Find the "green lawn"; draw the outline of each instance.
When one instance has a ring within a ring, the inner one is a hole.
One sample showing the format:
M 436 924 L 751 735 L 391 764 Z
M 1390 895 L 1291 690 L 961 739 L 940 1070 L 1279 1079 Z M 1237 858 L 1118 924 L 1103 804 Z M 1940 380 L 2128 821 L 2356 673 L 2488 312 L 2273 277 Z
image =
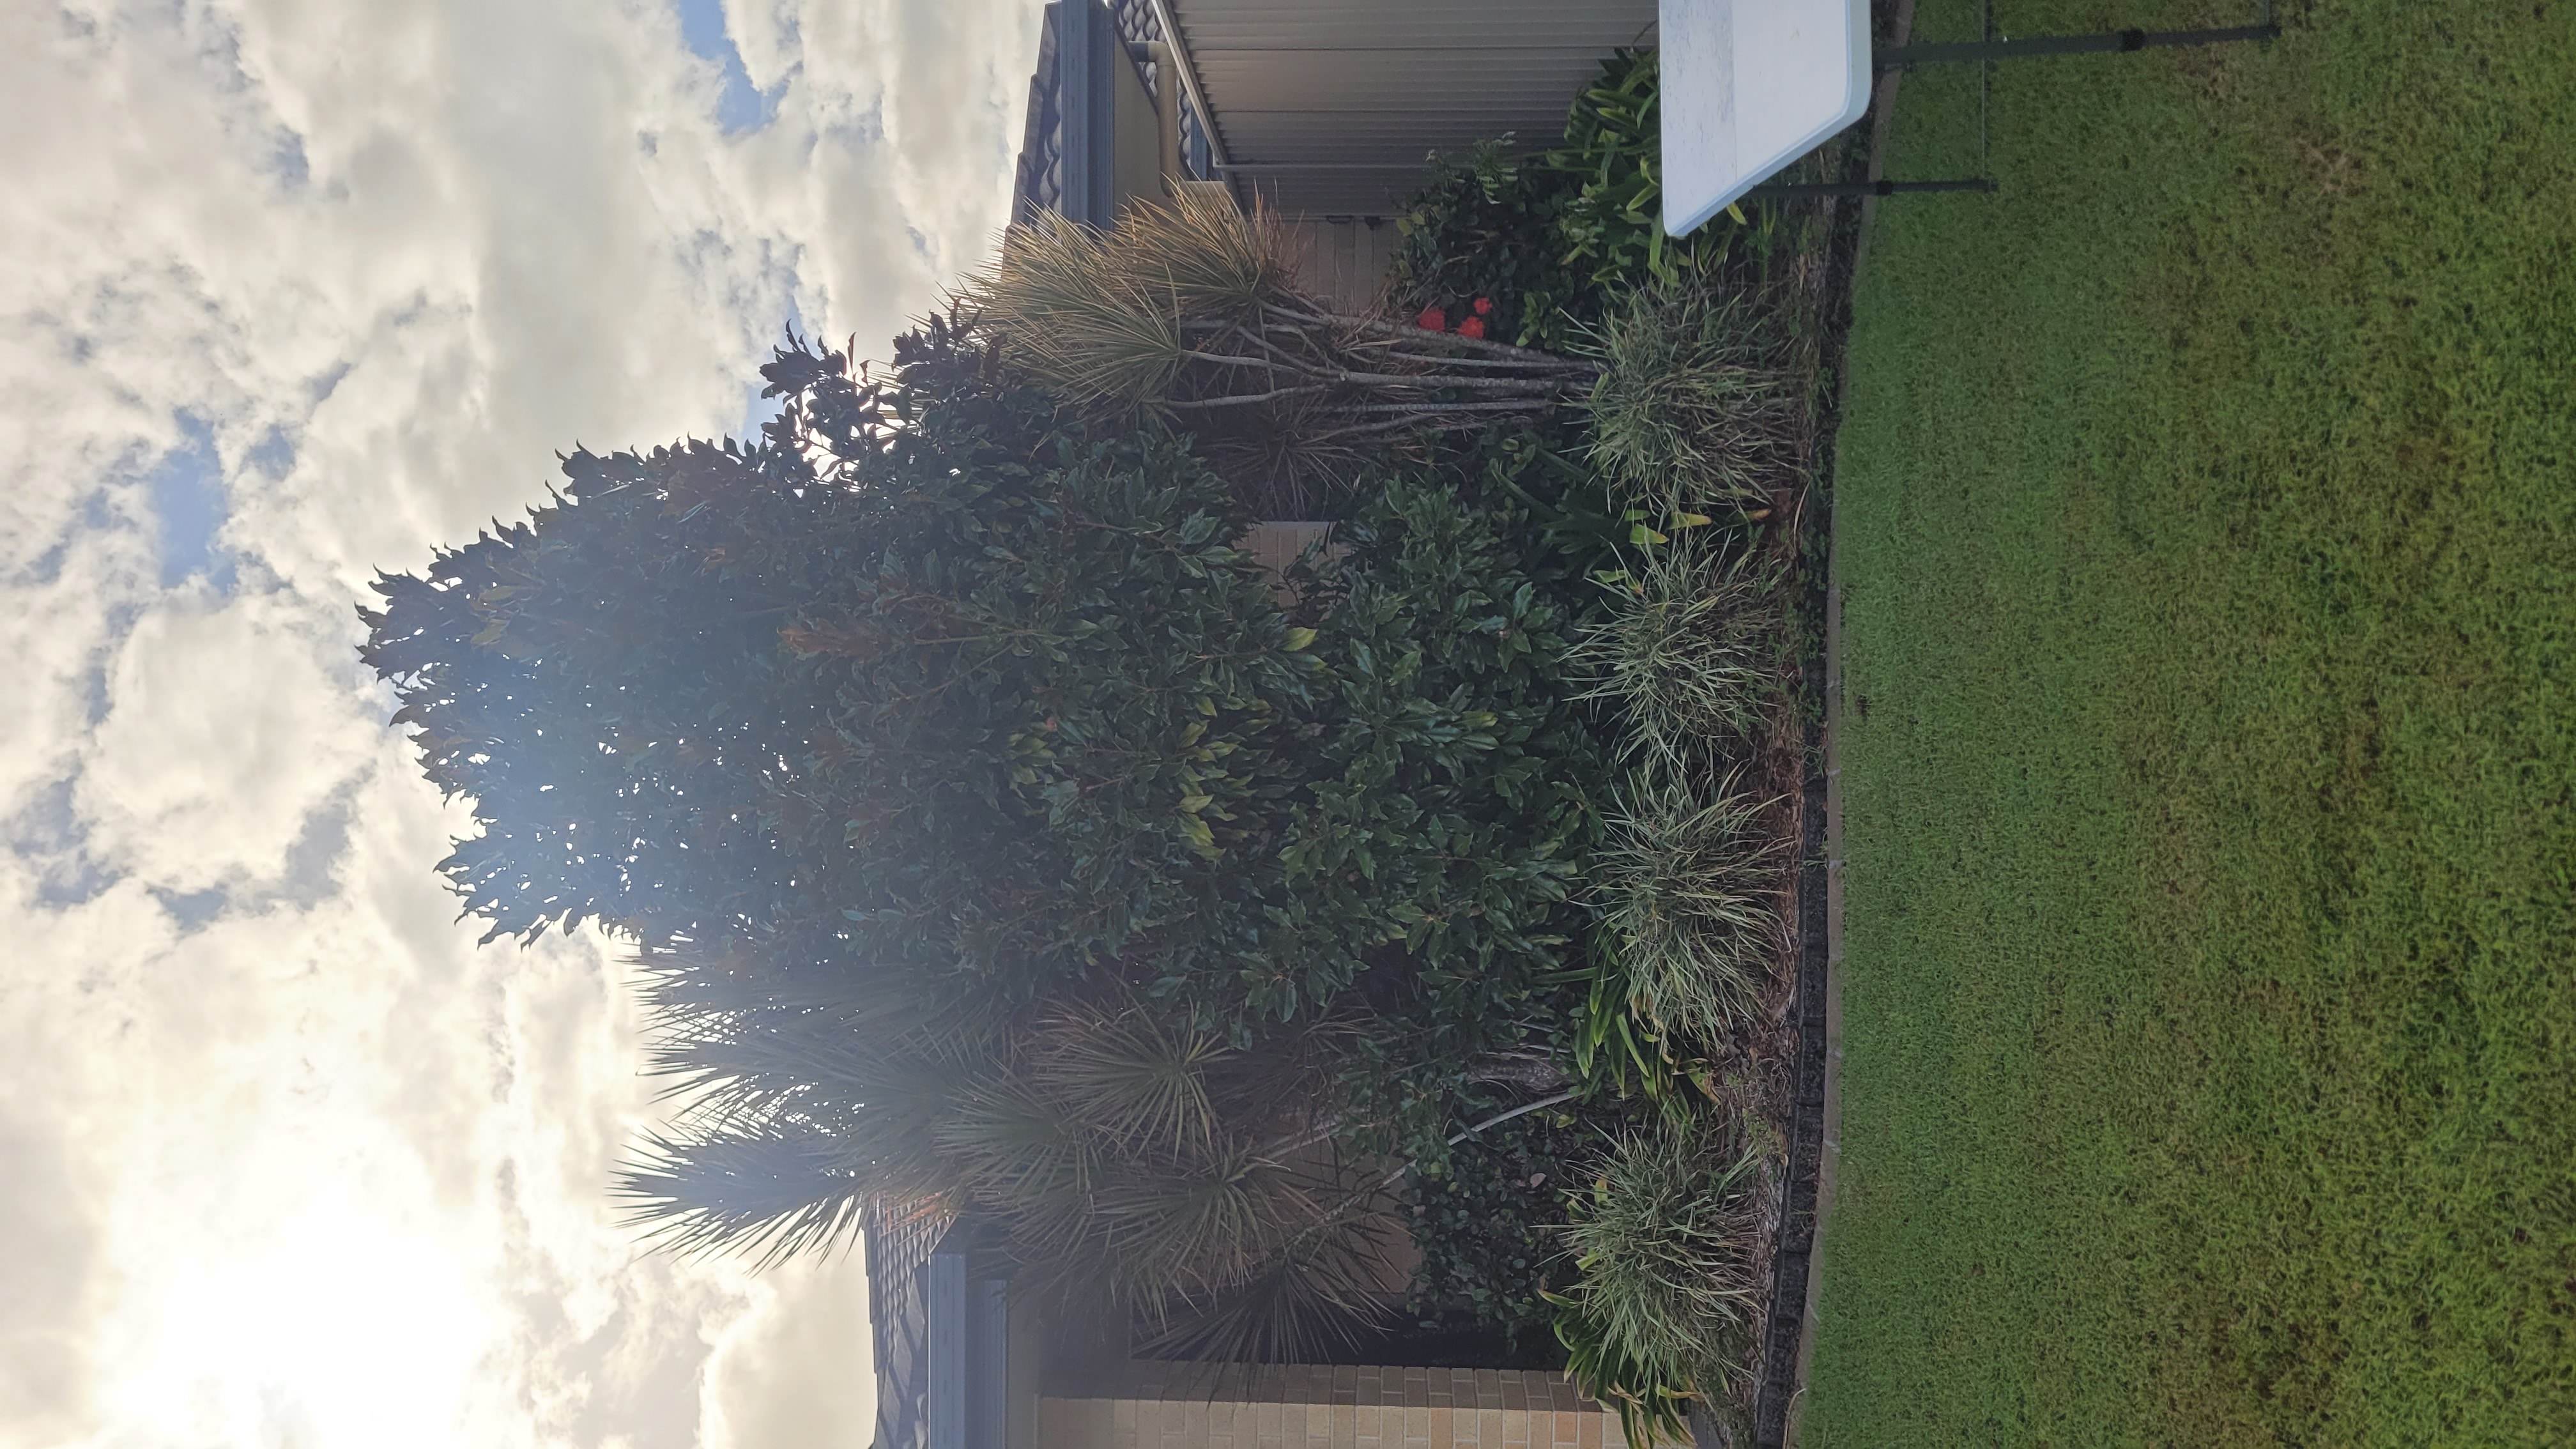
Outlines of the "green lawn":
M 1842 746 L 1848 866 L 1842 1181 L 1823 1252 L 1822 1327 L 1803 1416 L 1807 1449 L 1969 1444 L 2576 1444 L 2576 380 L 2576 0 L 2285 5 L 2289 35 L 2270 48 L 2017 62 L 1997 75 L 1991 138 L 2002 194 L 1884 202 L 1857 297 L 1837 490 L 1847 649 Z M 1924 71 L 1905 81 L 1890 174 L 1951 175 L 1975 165 L 1975 73 Z M 2010 32 L 2241 23 L 2257 5 L 2004 0 Z M 1926 0 L 1917 38 L 1972 35 L 1974 4 Z

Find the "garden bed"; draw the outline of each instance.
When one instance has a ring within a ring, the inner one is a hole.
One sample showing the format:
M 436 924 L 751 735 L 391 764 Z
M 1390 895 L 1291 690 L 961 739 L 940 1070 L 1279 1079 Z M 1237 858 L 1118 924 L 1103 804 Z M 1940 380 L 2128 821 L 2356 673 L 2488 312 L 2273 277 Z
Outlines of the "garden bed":
M 1735 1349 L 1745 1364 L 1732 1389 L 1706 1395 L 1708 1431 L 1727 1443 L 1779 1443 L 1795 1370 L 1806 1296 L 1822 1126 L 1824 893 L 1821 749 L 1826 512 L 1823 491 L 1849 271 L 1857 237 L 1857 208 L 1830 203 L 1769 214 L 1748 226 L 1720 218 L 1689 274 L 1689 285 L 1758 299 L 1768 325 L 1783 325 L 1793 340 L 1784 358 L 1801 398 L 1794 456 L 1775 469 L 1770 497 L 1745 503 L 1742 551 L 1771 563 L 1782 608 L 1777 661 L 1787 682 L 1761 728 L 1745 736 L 1742 762 L 1768 806 L 1759 828 L 1784 843 L 1781 928 L 1759 1006 L 1703 1059 L 1701 1099 L 1716 1116 L 1733 1119 L 1744 1138 L 1760 1142 L 1751 1263 L 1764 1303 Z M 1471 158 L 1428 200 L 1442 215 L 1416 214 L 1406 255 L 1417 290 L 1399 298 L 1399 310 L 1440 305 L 1478 285 L 1546 287 L 1551 279 L 1545 260 L 1525 261 L 1527 242 L 1514 246 L 1513 227 L 1544 232 L 1547 208 L 1496 151 Z M 1862 161 L 1857 146 L 1838 146 L 1806 164 L 1818 180 Z M 1626 286 L 1651 282 L 1641 254 L 1634 252 Z M 1445 249 L 1421 236 L 1445 227 L 1460 238 Z

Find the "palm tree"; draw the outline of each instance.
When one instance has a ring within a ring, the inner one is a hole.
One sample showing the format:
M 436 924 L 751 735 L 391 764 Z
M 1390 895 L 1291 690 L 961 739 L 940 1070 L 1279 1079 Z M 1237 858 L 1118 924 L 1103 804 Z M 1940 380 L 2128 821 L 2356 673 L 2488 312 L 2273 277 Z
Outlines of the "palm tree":
M 1400 433 L 1484 429 L 1501 415 L 1545 413 L 1592 387 L 1599 364 L 1335 310 L 1299 283 L 1290 236 L 1265 210 L 1244 214 L 1227 198 L 1190 194 L 1169 205 L 1134 206 L 1105 234 L 1049 214 L 1010 232 L 997 260 L 963 284 L 957 302 L 1047 389 L 1077 407 L 1152 415 L 1195 433 L 1230 477 L 1275 511 L 1302 509 L 1312 485 L 1344 476 L 1370 445 Z
M 1152 1351 L 1241 1361 L 1294 1358 L 1365 1323 L 1396 1226 L 1389 1180 L 1345 1150 L 1353 1129 L 1330 1112 L 1344 1026 L 1327 1019 L 1238 1046 L 1128 996 L 1051 1004 L 1008 1021 L 983 997 L 941 1004 L 919 979 L 855 980 L 838 970 L 780 968 L 738 949 L 718 952 L 680 942 L 644 958 L 661 1037 L 652 1060 L 680 1107 L 621 1178 L 620 1193 L 667 1244 L 688 1251 L 750 1251 L 763 1263 L 843 1242 L 871 1207 L 894 1217 L 970 1214 L 997 1227 L 1030 1292 L 1115 1308 L 1148 1330 Z

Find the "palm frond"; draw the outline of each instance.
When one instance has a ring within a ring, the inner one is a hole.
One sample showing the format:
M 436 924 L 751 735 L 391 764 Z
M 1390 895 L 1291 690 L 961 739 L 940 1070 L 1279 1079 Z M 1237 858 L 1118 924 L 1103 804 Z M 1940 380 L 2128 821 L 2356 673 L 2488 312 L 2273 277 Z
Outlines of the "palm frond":
M 1230 1054 L 1221 1039 L 1134 1008 L 1116 1010 L 1073 1004 L 1051 1014 L 1039 1027 L 1030 1073 L 1045 1092 L 1093 1127 L 1131 1150 L 1183 1151 L 1208 1146 L 1218 1129 L 1206 1073 Z
M 958 291 L 958 303 L 980 316 L 981 324 L 1007 339 L 1015 356 L 1052 389 L 1078 405 L 1101 403 L 1136 404 L 1167 395 L 1185 359 L 1179 311 L 1126 275 L 1115 252 L 1102 246 L 1093 232 L 1052 213 L 1043 213 L 1034 224 L 1012 228 L 997 260 L 967 278 Z
M 1123 1299 L 1145 1305 L 1169 1294 L 1196 1296 L 1220 1291 L 1247 1280 L 1267 1252 L 1320 1217 L 1315 1197 L 1293 1173 L 1230 1144 L 1226 1150 L 1194 1155 L 1190 1160 L 1136 1164 L 1105 1181 L 1094 1200 L 1101 1247 L 1114 1264 Z
M 644 1227 L 649 1240 L 684 1253 L 748 1253 L 761 1268 L 787 1258 L 838 1247 L 859 1225 L 870 1191 L 848 1161 L 843 1145 L 818 1132 L 775 1129 L 674 1137 L 656 1134 L 648 1138 L 637 1158 L 620 1171 L 611 1194 L 628 1205 L 630 1222 Z
M 1247 216 L 1225 198 L 1193 194 L 1168 205 L 1132 206 L 1112 230 L 1097 232 L 1050 215 L 1008 233 L 998 259 L 960 284 L 956 304 L 993 337 L 1000 352 L 1074 407 L 1185 426 L 1247 499 L 1281 503 L 1350 475 L 1360 460 L 1419 432 L 1482 429 L 1504 414 L 1547 413 L 1589 386 L 1599 367 L 1476 338 L 1392 325 L 1385 318 L 1337 314 L 1298 280 L 1295 245 L 1278 219 L 1257 208 Z
M 1301 1232 L 1263 1258 L 1243 1281 L 1201 1298 L 1168 1300 L 1138 1351 L 1149 1356 L 1237 1364 L 1315 1361 L 1357 1343 L 1361 1332 L 1387 1316 L 1382 1287 L 1388 1276 L 1389 1248 L 1398 1230 L 1386 1212 L 1344 1212 Z
M 1045 1223 L 1078 1223 L 1087 1217 L 1093 1190 L 1105 1166 L 1110 1144 L 1058 1101 L 1052 1100 L 1024 1078 L 1011 1075 L 973 1084 L 961 1093 L 956 1108 L 933 1129 L 932 1138 L 942 1153 L 957 1164 L 962 1184 L 977 1197 L 1030 1222 L 1031 1233 L 1050 1242 L 1079 1235 L 1079 1228 L 1045 1227 Z
M 1294 244 L 1278 216 L 1258 204 L 1249 212 L 1239 210 L 1229 198 L 1187 192 L 1169 204 L 1133 205 L 1120 217 L 1113 263 L 1131 284 L 1166 303 L 1175 315 L 1194 320 L 1227 319 L 1258 321 L 1263 304 L 1299 290 Z

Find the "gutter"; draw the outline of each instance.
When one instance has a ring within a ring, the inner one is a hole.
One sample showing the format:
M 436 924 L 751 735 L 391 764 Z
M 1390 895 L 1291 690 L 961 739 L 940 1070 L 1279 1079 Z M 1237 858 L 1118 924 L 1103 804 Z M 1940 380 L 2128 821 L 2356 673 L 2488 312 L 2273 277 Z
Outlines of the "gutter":
M 1213 110 L 1208 103 L 1169 0 L 1149 0 L 1152 15 L 1175 59 L 1173 69 L 1179 77 L 1188 99 L 1200 117 L 1202 132 L 1208 140 L 1212 169 L 1224 169 L 1229 158 Z

